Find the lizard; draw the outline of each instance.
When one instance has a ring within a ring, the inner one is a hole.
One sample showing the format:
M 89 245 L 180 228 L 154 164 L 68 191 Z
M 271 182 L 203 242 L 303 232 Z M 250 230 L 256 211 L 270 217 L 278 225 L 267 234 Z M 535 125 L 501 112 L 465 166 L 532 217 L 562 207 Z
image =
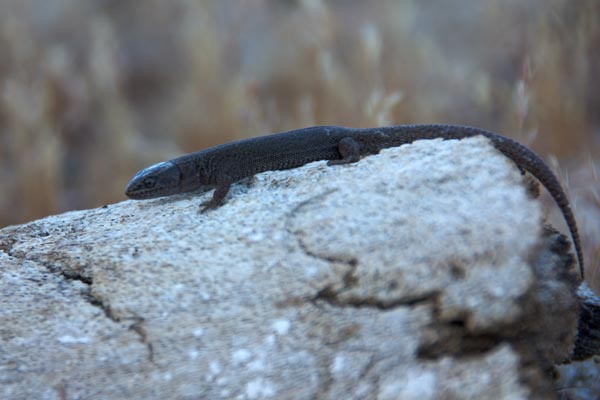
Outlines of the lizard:
M 469 126 L 434 124 L 430 125 L 403 125 L 373 128 L 353 128 L 338 126 L 318 126 L 226 143 L 153 165 L 139 171 L 127 185 L 125 193 L 130 199 L 148 199 L 199 190 L 203 192 L 215 188 L 211 199 L 201 204 L 202 212 L 219 207 L 223 204 L 231 184 L 264 171 L 292 169 L 314 161 L 327 160 L 330 166 L 357 162 L 364 156 L 377 154 L 383 149 L 411 143 L 417 140 L 432 139 L 460 139 L 481 135 L 489 139 L 495 148 L 515 163 L 522 172 L 527 171 L 537 179 L 548 191 L 561 211 L 571 234 L 577 256 L 581 277 L 584 278 L 584 259 L 576 221 L 567 196 L 558 179 L 542 158 L 529 148 L 514 140 L 494 132 Z

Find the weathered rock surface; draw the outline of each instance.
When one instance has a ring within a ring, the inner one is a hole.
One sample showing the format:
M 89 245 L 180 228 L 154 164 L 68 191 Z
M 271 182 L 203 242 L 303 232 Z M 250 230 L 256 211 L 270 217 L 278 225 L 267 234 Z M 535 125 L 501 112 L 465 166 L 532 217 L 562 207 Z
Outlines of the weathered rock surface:
M 258 174 L 250 185 L 235 185 L 225 206 L 201 215 L 197 206 L 207 195 L 190 194 L 141 202 L 127 201 L 93 210 L 71 212 L 0 231 L 0 399 L 146 398 L 206 399 L 438 399 L 478 398 L 517 399 L 555 396 L 547 368 L 570 357 L 577 325 L 576 273 L 563 238 L 543 227 L 539 202 L 528 197 L 519 171 L 482 137 L 455 141 L 421 141 L 366 158 L 355 164 L 328 168 L 323 161 L 293 170 Z

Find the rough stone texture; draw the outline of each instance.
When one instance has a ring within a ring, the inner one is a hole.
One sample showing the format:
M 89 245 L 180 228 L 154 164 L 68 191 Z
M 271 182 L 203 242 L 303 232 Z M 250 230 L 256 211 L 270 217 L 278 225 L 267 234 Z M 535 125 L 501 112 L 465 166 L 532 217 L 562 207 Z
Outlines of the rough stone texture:
M 596 400 L 600 398 L 600 358 L 600 318 L 600 299 L 584 282 L 577 290 L 580 306 L 580 313 L 577 337 L 574 352 L 570 359 L 575 360 L 586 360 L 582 362 L 576 362 L 566 365 L 561 365 L 556 368 L 558 377 L 556 386 L 563 399 Z
M 528 197 L 520 172 L 482 137 L 456 141 L 420 141 L 365 158 L 356 164 L 328 168 L 322 161 L 293 170 L 258 174 L 250 185 L 235 185 L 225 206 L 200 215 L 198 205 L 207 195 L 190 194 L 140 202 L 128 201 L 94 210 L 71 212 L 0 231 L 0 399 L 142 398 L 327 399 L 448 399 L 471 398 L 518 399 L 555 396 L 547 369 L 553 363 L 563 361 L 572 351 L 577 320 L 573 260 L 566 247 L 555 246 L 561 237 L 543 228 L 539 203 Z
M 570 359 L 577 360 L 584 360 L 595 355 L 600 355 L 600 299 L 584 282 L 578 289 L 577 293 L 581 307 L 579 324 L 578 329 L 578 334 L 573 355 Z
M 557 366 L 558 376 L 556 387 L 558 392 L 561 396 L 560 399 L 571 400 L 596 400 L 600 398 L 600 360 L 597 356 L 596 359 L 589 359 L 585 361 L 566 365 Z

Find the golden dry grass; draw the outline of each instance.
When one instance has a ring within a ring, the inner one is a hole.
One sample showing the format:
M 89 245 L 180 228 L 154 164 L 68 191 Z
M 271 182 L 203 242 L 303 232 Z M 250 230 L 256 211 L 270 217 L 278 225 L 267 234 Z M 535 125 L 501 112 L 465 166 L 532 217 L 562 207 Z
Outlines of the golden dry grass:
M 454 1 L 396 1 L 248 0 L 242 1 L 146 0 L 142 2 L 109 0 L 6 0 L 0 3 L 0 227 L 67 210 L 89 208 L 124 199 L 123 187 L 136 170 L 151 163 L 228 140 L 321 124 L 337 124 L 363 127 L 388 124 L 444 122 L 475 125 L 516 137 L 546 156 L 555 155 L 575 203 L 590 264 L 599 265 L 599 193 L 597 154 L 600 93 L 594 86 L 600 71 L 600 6 L 596 0 Z M 599 268 L 592 268 L 589 278 L 599 284 Z

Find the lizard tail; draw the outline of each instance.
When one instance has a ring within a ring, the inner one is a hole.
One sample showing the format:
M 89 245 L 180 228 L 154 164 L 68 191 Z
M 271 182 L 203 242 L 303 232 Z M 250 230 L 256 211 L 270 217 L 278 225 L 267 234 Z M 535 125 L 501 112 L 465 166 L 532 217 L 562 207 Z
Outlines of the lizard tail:
M 523 145 L 509 138 L 495 135 L 484 135 L 493 141 L 496 148 L 509 158 L 513 160 L 520 166 L 533 175 L 548 191 L 560 209 L 571 234 L 577 256 L 581 277 L 584 280 L 584 258 L 581 246 L 581 242 L 575 217 L 570 206 L 568 198 L 556 176 L 539 155 Z

